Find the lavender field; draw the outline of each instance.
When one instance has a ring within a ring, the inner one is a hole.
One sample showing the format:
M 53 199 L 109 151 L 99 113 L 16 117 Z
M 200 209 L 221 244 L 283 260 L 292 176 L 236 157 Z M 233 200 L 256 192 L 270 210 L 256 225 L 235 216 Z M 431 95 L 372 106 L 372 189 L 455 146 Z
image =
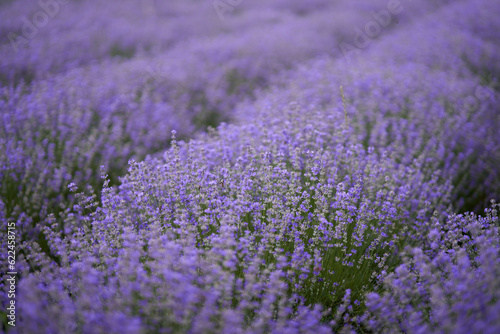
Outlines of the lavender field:
M 41 0 L 0 0 L 0 303 L 1 333 L 220 333 L 233 334 L 284 333 L 500 333 L 500 0 Z

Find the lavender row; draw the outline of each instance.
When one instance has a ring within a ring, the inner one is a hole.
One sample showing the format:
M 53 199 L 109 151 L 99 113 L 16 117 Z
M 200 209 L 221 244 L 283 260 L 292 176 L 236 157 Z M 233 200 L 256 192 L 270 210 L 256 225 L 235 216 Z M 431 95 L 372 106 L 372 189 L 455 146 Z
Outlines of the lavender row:
M 187 144 L 174 142 L 164 159 L 130 163 L 129 172 L 118 188 L 105 187 L 101 196 L 102 206 L 96 206 L 95 198 L 77 194 L 80 204 L 63 214 L 63 224 L 50 215 L 44 229 L 50 250 L 49 257 L 34 243 L 26 242 L 19 292 L 24 305 L 19 314 L 20 328 L 36 327 L 49 331 L 121 330 L 131 332 L 166 332 L 170 329 L 184 332 L 223 331 L 259 332 L 288 330 L 328 332 L 331 325 L 322 323 L 320 308 L 303 306 L 320 304 L 328 318 L 349 288 L 360 304 L 364 293 L 371 290 L 385 270 L 390 271 L 394 265 L 397 248 L 421 240 L 427 233 L 426 221 L 434 210 L 445 210 L 449 186 L 440 183 L 438 175 L 426 176 L 418 160 L 410 167 L 400 167 L 387 156 L 365 151 L 360 145 L 349 144 L 341 128 L 337 128 L 334 119 L 325 122 L 325 114 L 306 115 L 292 105 L 287 115 L 271 124 L 257 121 L 247 126 L 221 126 L 217 133 Z M 62 315 L 59 322 L 46 322 L 56 314 Z M 36 273 L 28 274 L 27 268 L 39 268 Z M 127 327 L 119 326 L 127 318 Z M 78 192 L 74 184 L 71 191 Z
M 162 160 L 131 161 L 128 174 L 118 188 L 103 187 L 101 207 L 95 203 L 95 196 L 87 197 L 73 185 L 69 186 L 79 200 L 78 206 L 65 212 L 62 224 L 50 215 L 44 229 L 50 249 L 48 256 L 36 243 L 26 242 L 20 264 L 23 275 L 18 289 L 25 306 L 19 312 L 20 327 L 30 330 L 59 331 L 192 332 L 328 332 L 340 326 L 350 326 L 354 329 L 372 328 L 380 330 L 398 325 L 398 305 L 391 304 L 391 272 L 402 273 L 406 265 L 400 266 L 399 253 L 410 246 L 419 246 L 429 258 L 443 259 L 440 253 L 463 257 L 461 249 L 474 254 L 484 249 L 486 258 L 478 258 L 480 265 L 489 268 L 481 292 L 486 295 L 496 291 L 493 278 L 500 265 L 494 255 L 498 248 L 487 249 L 475 245 L 498 245 L 498 213 L 494 205 L 484 219 L 473 215 L 450 216 L 440 222 L 439 216 L 448 213 L 450 187 L 417 160 L 405 168 L 387 156 L 350 144 L 344 129 L 324 113 L 305 114 L 295 105 L 290 105 L 287 114 L 271 123 L 263 121 L 244 126 L 221 126 L 217 132 L 187 143 L 175 141 Z M 443 323 L 431 317 L 431 325 L 437 323 L 446 328 L 475 325 L 484 311 L 471 304 L 460 304 L 470 316 L 461 325 L 450 315 L 440 315 Z M 403 326 L 409 331 L 425 325 L 426 317 Z M 436 275 L 454 270 L 451 258 L 447 268 L 436 267 Z M 437 311 L 446 305 L 432 299 L 428 302 Z M 487 316 L 483 326 L 494 326 L 496 317 Z M 475 300 L 481 297 L 478 292 L 469 295 Z M 29 268 L 37 268 L 36 272 L 27 274 Z M 493 311 L 486 302 L 486 312 Z M 59 321 L 45 321 L 56 316 Z
M 361 26 L 389 6 L 405 9 L 386 24 L 404 23 L 438 7 L 448 1 L 413 3 L 409 1 L 375 1 L 368 4 L 361 1 L 340 2 L 333 4 L 329 1 L 319 0 L 305 4 L 298 1 L 234 1 L 229 4 L 220 0 L 198 2 L 145 0 L 138 4 L 133 1 L 110 1 L 103 3 L 97 1 L 41 0 L 36 2 L 21 0 L 0 6 L 0 52 L 3 56 L 0 61 L 0 83 L 7 85 L 11 83 L 28 82 L 38 78 L 47 78 L 56 73 L 65 72 L 73 68 L 95 63 L 109 58 L 126 59 L 145 53 L 151 55 L 166 51 L 180 43 L 202 37 L 210 38 L 222 34 L 241 33 L 250 27 L 265 26 L 283 16 L 302 17 L 321 12 L 327 15 L 330 22 L 340 24 L 344 27 L 344 33 L 352 33 L 352 27 Z M 337 44 L 324 44 L 325 52 L 336 49 Z M 400 5 L 389 5 L 396 2 Z

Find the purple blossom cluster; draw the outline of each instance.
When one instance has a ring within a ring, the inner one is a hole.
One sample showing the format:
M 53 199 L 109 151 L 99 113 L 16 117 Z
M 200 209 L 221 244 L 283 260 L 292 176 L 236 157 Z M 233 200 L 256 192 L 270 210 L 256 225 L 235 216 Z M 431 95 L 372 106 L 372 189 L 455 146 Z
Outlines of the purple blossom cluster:
M 412 249 L 395 271 L 384 279 L 384 294 L 371 293 L 367 295 L 367 305 L 370 313 L 366 315 L 364 321 L 373 330 L 386 332 L 467 333 L 497 333 L 500 329 L 500 283 L 498 279 L 500 272 L 500 257 L 498 204 L 493 203 L 492 207 L 486 210 L 486 217 L 478 217 L 472 214 L 451 216 L 439 224 L 429 233 L 430 247 Z
M 232 330 L 236 327 L 248 332 L 288 332 L 287 325 L 296 330 L 329 331 L 329 325 L 321 323 L 322 313 L 319 308 L 309 309 L 305 305 L 321 304 L 333 308 L 348 288 L 359 298 L 374 285 L 384 271 L 390 270 L 395 256 L 394 249 L 426 231 L 425 218 L 430 218 L 429 208 L 441 210 L 449 188 L 437 182 L 437 176 L 425 177 L 418 169 L 418 160 L 414 165 L 400 168 L 390 157 L 366 151 L 359 145 L 347 144 L 342 129 L 334 129 L 335 121 L 325 123 L 324 114 L 306 115 L 292 105 L 286 118 L 271 125 L 257 122 L 247 127 L 221 126 L 216 134 L 181 145 L 175 141 L 162 160 L 155 159 L 145 162 L 130 161 L 129 171 L 118 188 L 104 188 L 99 206 L 94 197 L 77 194 L 78 205 L 62 214 L 60 223 L 50 214 L 44 229 L 50 253 L 41 252 L 37 243 L 24 243 L 23 269 L 38 268 L 34 273 L 26 274 L 19 287 L 19 298 L 30 305 L 31 309 L 23 309 L 19 319 L 19 328 L 44 328 L 45 332 L 70 330 L 88 332 L 93 328 L 118 328 L 123 318 L 132 319 L 136 327 L 126 327 L 131 332 L 173 330 L 199 332 Z M 62 323 L 42 321 L 65 313 Z M 102 291 L 88 289 L 89 284 Z M 73 183 L 70 190 L 78 192 Z
M 378 0 L 374 1 L 221 1 L 93 1 L 39 0 L 0 3 L 0 55 L 0 133 L 0 218 L 2 250 L 8 250 L 7 226 L 16 225 L 16 315 L 5 312 L 10 302 L 7 251 L 0 252 L 2 333 L 19 333 L 495 333 L 500 331 L 500 235 L 498 193 L 500 186 L 499 42 L 495 33 L 500 25 L 494 14 L 500 3 L 483 0 L 443 1 Z

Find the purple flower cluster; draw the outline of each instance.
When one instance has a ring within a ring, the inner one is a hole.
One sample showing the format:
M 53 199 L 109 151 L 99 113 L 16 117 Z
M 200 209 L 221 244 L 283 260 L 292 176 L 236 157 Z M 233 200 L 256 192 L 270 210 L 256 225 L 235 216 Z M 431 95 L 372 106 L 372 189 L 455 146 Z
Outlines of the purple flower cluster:
M 486 217 L 479 217 L 472 215 L 455 215 L 448 218 L 429 233 L 431 244 L 427 250 L 420 248 L 413 249 L 395 271 L 384 279 L 384 294 L 371 293 L 367 295 L 367 305 L 370 313 L 366 315 L 364 321 L 373 330 L 385 332 L 432 333 L 452 332 L 457 333 L 497 333 L 500 329 L 500 283 L 498 279 L 500 272 L 500 254 L 498 204 L 493 204 L 492 208 L 486 210 Z
M 8 250 L 7 226 L 16 225 L 16 302 L 15 327 L 5 321 L 9 287 L 7 251 L 0 252 L 2 332 L 13 333 L 391 333 L 500 332 L 500 244 L 499 205 L 494 201 L 500 188 L 499 43 L 494 32 L 500 25 L 494 14 L 500 3 L 483 0 L 409 2 L 404 0 L 350 1 L 173 1 L 81 1 L 43 0 L 10 2 L 0 5 L 0 55 L 0 137 L 0 218 L 2 250 Z
M 99 207 L 92 198 L 78 193 L 79 204 L 63 213 L 62 226 L 50 215 L 44 230 L 50 252 L 47 256 L 33 243 L 26 243 L 24 269 L 36 267 L 37 271 L 24 277 L 19 288 L 20 299 L 29 302 L 31 309 L 22 310 L 19 321 L 21 328 L 43 328 L 47 331 L 61 331 L 69 325 L 76 331 L 88 332 L 93 328 L 119 328 L 123 318 L 131 319 L 137 327 L 127 327 L 127 331 L 144 330 L 154 332 L 168 329 L 194 332 L 242 330 L 252 332 L 300 330 L 329 331 L 318 308 L 310 309 L 303 305 L 320 304 L 333 308 L 348 288 L 359 298 L 374 285 L 384 271 L 391 269 L 395 248 L 425 231 L 426 226 L 413 223 L 430 217 L 429 208 L 441 210 L 449 186 L 437 184 L 435 175 L 427 179 L 416 166 L 399 168 L 390 157 L 367 152 L 359 145 L 347 145 L 344 131 L 334 128 L 335 122 L 326 122 L 322 113 L 306 115 L 292 105 L 283 121 L 270 124 L 258 122 L 248 126 L 220 126 L 217 135 L 180 145 L 174 140 L 172 149 L 165 154 L 164 161 L 130 162 L 129 172 L 117 189 L 105 186 Z M 48 322 L 39 317 L 50 319 L 58 314 L 66 314 L 62 323 Z M 72 183 L 71 191 L 78 191 Z

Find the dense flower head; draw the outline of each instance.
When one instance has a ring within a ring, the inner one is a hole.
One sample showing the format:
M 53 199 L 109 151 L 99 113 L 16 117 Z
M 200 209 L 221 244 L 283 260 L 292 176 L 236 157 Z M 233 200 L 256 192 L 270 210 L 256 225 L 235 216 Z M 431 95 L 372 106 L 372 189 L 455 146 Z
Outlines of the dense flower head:
M 2 330 L 11 333 L 312 333 L 350 332 L 464 333 L 499 332 L 500 290 L 500 227 L 497 201 L 500 187 L 499 67 L 496 11 L 500 3 L 488 1 L 323 1 L 155 1 L 106 1 L 19 0 L 0 4 L 0 58 L 0 224 L 2 231 L 0 259 Z M 5 311 L 12 300 L 12 274 L 15 278 L 16 326 L 9 325 Z M 15 276 L 10 261 L 15 250 Z

